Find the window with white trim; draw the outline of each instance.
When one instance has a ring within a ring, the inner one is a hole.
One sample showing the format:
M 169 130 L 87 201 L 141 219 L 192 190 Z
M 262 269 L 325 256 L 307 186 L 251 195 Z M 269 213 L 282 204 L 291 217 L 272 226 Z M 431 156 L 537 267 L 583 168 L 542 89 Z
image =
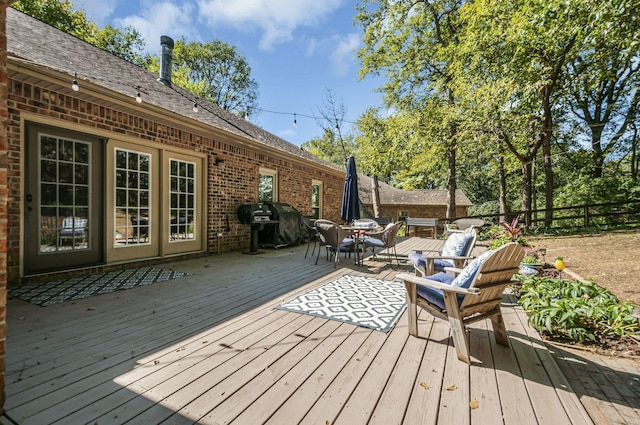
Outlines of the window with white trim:
M 278 202 L 278 176 L 277 171 L 273 170 L 260 168 L 259 173 L 258 198 L 260 202 Z
M 317 219 L 322 218 L 322 206 L 323 184 L 321 181 L 313 180 L 311 189 L 311 214 L 313 218 Z

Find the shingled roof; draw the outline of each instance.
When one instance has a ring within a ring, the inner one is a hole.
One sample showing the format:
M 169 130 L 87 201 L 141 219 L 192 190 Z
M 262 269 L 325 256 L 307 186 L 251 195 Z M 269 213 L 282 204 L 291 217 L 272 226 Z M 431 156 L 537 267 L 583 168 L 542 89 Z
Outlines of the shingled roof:
M 383 182 L 379 182 L 380 205 L 447 205 L 447 191 L 443 190 L 405 190 L 396 188 Z M 372 182 L 373 178 L 358 173 L 358 188 L 360 201 L 365 204 L 373 204 L 371 193 Z M 458 189 L 456 192 L 456 205 L 463 207 L 472 205 L 472 203 L 462 191 Z
M 81 89 L 76 96 L 83 98 L 82 87 L 89 83 L 129 97 L 134 101 L 138 87 L 142 96 L 144 104 L 156 106 L 178 116 L 193 120 L 241 137 L 246 140 L 271 147 L 299 158 L 336 169 L 335 165 L 318 158 L 297 146 L 219 107 L 215 104 L 199 97 L 175 85 L 169 87 L 158 81 L 158 75 L 140 67 L 12 8 L 7 9 L 7 48 L 9 62 L 68 74 L 70 84 L 76 74 Z M 193 112 L 194 101 L 199 105 L 199 112 Z

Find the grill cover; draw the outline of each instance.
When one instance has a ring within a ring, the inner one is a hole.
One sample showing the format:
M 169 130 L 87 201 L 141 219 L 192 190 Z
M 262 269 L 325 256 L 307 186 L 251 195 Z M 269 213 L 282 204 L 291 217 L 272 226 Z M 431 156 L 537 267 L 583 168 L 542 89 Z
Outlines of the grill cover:
M 266 202 L 264 203 L 271 211 L 271 220 L 278 222 L 266 224 L 260 229 L 258 239 L 260 244 L 265 244 L 274 245 L 275 247 L 301 244 L 303 242 L 304 230 L 303 216 L 298 210 L 289 204 L 281 203 Z

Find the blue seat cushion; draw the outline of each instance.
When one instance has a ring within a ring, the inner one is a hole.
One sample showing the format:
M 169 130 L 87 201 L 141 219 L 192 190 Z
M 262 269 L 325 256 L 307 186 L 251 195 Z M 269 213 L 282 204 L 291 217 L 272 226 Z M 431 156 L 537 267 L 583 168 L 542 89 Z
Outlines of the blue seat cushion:
M 454 265 L 455 264 L 451 261 L 442 259 L 435 259 L 434 262 L 434 269 L 439 271 L 443 271 L 446 267 L 453 267 Z
M 367 245 L 384 248 L 386 247 L 386 244 L 382 240 L 375 238 L 365 238 L 363 243 L 366 245 Z
M 426 266 L 426 260 L 421 253 L 413 252 L 408 255 L 409 262 L 410 260 L 416 268 L 424 269 Z M 443 271 L 445 267 L 451 267 L 455 265 L 452 261 L 441 259 L 434 259 L 434 269 L 439 271 Z
M 422 298 L 444 310 L 446 310 L 443 293 L 441 290 L 421 285 L 417 285 L 417 295 Z M 450 284 L 454 279 L 453 277 L 443 272 L 440 272 L 433 275 L 423 277 L 426 279 L 443 283 Z M 458 297 L 458 303 L 461 304 L 464 295 L 460 294 Z
M 468 265 L 454 278 L 442 272 L 429 276 L 423 278 L 463 288 L 469 288 L 472 283 L 479 268 L 491 255 L 494 251 L 487 251 L 475 259 Z M 443 294 L 441 290 L 436 289 L 425 286 L 417 285 L 417 295 L 446 311 Z M 458 305 L 461 304 L 465 296 L 464 294 L 457 294 Z
M 350 238 L 344 238 L 341 243 L 339 247 L 340 252 L 342 252 L 353 251 L 355 242 L 354 243 L 354 239 Z
M 408 260 L 412 262 L 414 265 L 416 267 L 424 269 L 426 265 L 426 261 L 422 254 L 415 252 L 411 252 L 408 256 Z

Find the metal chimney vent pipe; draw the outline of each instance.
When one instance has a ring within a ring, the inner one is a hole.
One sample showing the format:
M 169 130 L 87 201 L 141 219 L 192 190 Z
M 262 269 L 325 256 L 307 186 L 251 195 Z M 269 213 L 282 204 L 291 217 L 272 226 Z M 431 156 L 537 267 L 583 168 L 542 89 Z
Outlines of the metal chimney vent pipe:
M 167 36 L 161 36 L 160 40 L 162 49 L 161 53 L 160 74 L 159 81 L 167 86 L 171 86 L 172 68 L 172 58 L 174 43 L 173 39 Z

